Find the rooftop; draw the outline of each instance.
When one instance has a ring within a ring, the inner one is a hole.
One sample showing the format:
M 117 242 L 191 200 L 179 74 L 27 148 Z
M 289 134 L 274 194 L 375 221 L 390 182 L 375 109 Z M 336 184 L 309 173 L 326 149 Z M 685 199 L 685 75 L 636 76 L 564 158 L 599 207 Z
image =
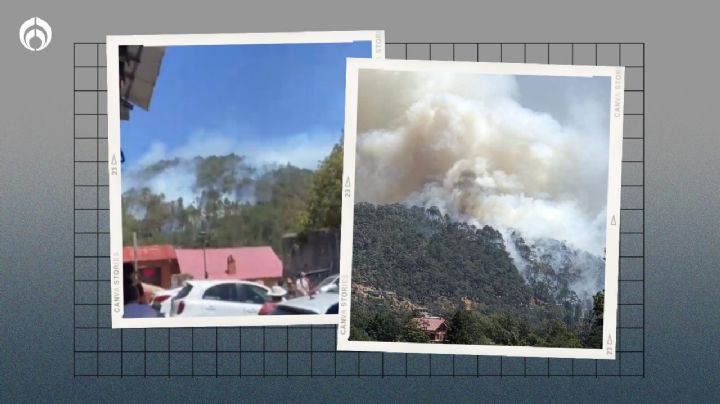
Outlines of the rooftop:
M 189 273 L 196 279 L 205 279 L 205 269 L 207 266 L 208 279 L 242 279 L 247 280 L 269 278 L 280 278 L 283 274 L 283 266 L 281 261 L 270 246 L 253 247 L 207 248 L 203 254 L 203 249 L 175 249 L 181 273 Z M 233 265 L 235 269 L 233 274 L 231 269 Z
M 445 319 L 441 317 L 432 316 L 430 317 L 421 317 L 414 319 L 417 321 L 418 325 L 423 331 L 430 332 L 434 332 L 438 330 L 442 325 L 446 323 Z
M 168 244 L 161 245 L 153 245 L 137 246 L 137 259 L 139 262 L 150 261 L 173 260 L 177 258 L 174 247 Z M 123 249 L 123 262 L 133 262 L 135 259 L 135 248 L 132 246 L 125 246 Z

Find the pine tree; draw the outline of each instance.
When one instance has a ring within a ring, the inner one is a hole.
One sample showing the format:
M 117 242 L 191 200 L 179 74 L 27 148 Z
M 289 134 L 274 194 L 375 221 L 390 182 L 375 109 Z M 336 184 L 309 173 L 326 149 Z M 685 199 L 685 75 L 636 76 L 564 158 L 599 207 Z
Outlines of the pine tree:
M 403 333 L 402 340 L 406 342 L 425 343 L 430 341 L 430 337 L 423 331 L 418 327 L 418 323 L 415 319 L 409 316 L 405 320 L 403 326 Z
M 478 320 L 471 312 L 458 307 L 454 313 L 448 324 L 448 329 L 446 338 L 446 342 L 452 344 L 463 344 L 467 345 L 476 344 L 480 342 L 482 338 L 482 334 L 480 330 Z
M 300 219 L 301 227 L 305 230 L 324 228 L 329 228 L 340 229 L 340 222 L 343 184 L 342 180 L 343 170 L 343 148 L 342 141 L 335 145 L 332 151 L 321 163 L 313 178 L 306 210 L 300 214 Z
M 601 291 L 593 296 L 593 307 L 591 319 L 590 331 L 585 345 L 589 347 L 599 348 L 602 347 L 603 339 L 603 325 L 604 303 L 604 291 Z

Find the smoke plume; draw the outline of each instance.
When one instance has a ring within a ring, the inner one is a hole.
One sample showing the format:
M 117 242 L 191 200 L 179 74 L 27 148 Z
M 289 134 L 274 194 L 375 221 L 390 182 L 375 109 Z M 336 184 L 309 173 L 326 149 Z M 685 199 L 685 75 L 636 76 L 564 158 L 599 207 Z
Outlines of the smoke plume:
M 356 171 L 357 201 L 385 204 L 398 202 L 427 207 L 434 206 L 458 220 L 505 229 L 517 229 L 528 240 L 547 238 L 566 241 L 577 248 L 602 256 L 605 242 L 605 227 L 608 153 L 607 106 L 595 101 L 592 96 L 574 92 L 572 86 L 556 90 L 569 92 L 568 103 L 561 114 L 567 118 L 560 121 L 547 111 L 533 110 L 523 105 L 523 88 L 514 76 L 471 75 L 361 70 L 359 85 Z
M 329 154 L 339 137 L 338 133 L 302 133 L 257 141 L 253 136 L 243 136 L 232 131 L 222 132 L 211 132 L 200 130 L 188 136 L 185 142 L 174 147 L 169 147 L 161 142 L 153 142 L 144 154 L 136 156 L 123 166 L 122 181 L 123 192 L 133 189 L 148 188 L 155 193 L 164 195 L 169 201 L 181 198 L 186 202 L 193 203 L 200 197 L 196 184 L 197 176 L 197 158 L 202 157 L 235 155 L 243 157 L 243 165 L 232 169 L 242 174 L 249 167 L 256 169 L 254 174 L 243 174 L 253 180 L 258 179 L 263 173 L 280 165 L 290 164 L 296 167 L 315 170 L 321 160 Z M 234 201 L 254 203 L 256 198 L 252 189 L 246 187 L 239 191 L 222 195 Z M 158 169 L 157 164 L 172 162 Z

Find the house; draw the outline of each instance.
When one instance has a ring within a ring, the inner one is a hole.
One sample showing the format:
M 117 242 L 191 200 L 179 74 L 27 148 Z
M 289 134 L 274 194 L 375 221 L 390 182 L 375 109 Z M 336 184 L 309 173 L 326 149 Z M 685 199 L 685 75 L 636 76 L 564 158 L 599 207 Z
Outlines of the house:
M 151 285 L 158 286 L 162 288 L 167 289 L 172 286 L 172 276 L 180 273 L 178 262 L 174 247 L 171 245 L 148 245 L 139 247 L 127 246 L 123 247 L 123 263 L 133 265 L 137 262 L 138 277 L 140 282 Z
M 447 332 L 448 326 L 447 322 L 444 318 L 435 316 L 426 316 L 415 318 L 419 328 L 421 330 L 427 334 L 432 342 L 437 343 L 442 343 L 444 340 Z
M 270 246 L 253 247 L 210 248 L 202 249 L 175 249 L 180 270 L 184 274 L 191 276 L 195 279 L 209 279 L 213 280 L 224 279 L 234 279 L 256 281 L 271 286 L 281 281 L 283 276 L 283 263 Z

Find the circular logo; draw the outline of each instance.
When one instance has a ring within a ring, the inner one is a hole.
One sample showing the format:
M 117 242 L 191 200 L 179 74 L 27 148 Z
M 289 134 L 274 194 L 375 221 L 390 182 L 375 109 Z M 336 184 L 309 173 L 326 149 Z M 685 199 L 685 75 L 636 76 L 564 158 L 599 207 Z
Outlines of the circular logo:
M 19 31 L 19 36 L 21 44 L 27 49 L 31 51 L 40 51 L 46 48 L 50 43 L 52 39 L 52 30 L 49 24 L 39 17 L 32 17 L 22 24 Z

